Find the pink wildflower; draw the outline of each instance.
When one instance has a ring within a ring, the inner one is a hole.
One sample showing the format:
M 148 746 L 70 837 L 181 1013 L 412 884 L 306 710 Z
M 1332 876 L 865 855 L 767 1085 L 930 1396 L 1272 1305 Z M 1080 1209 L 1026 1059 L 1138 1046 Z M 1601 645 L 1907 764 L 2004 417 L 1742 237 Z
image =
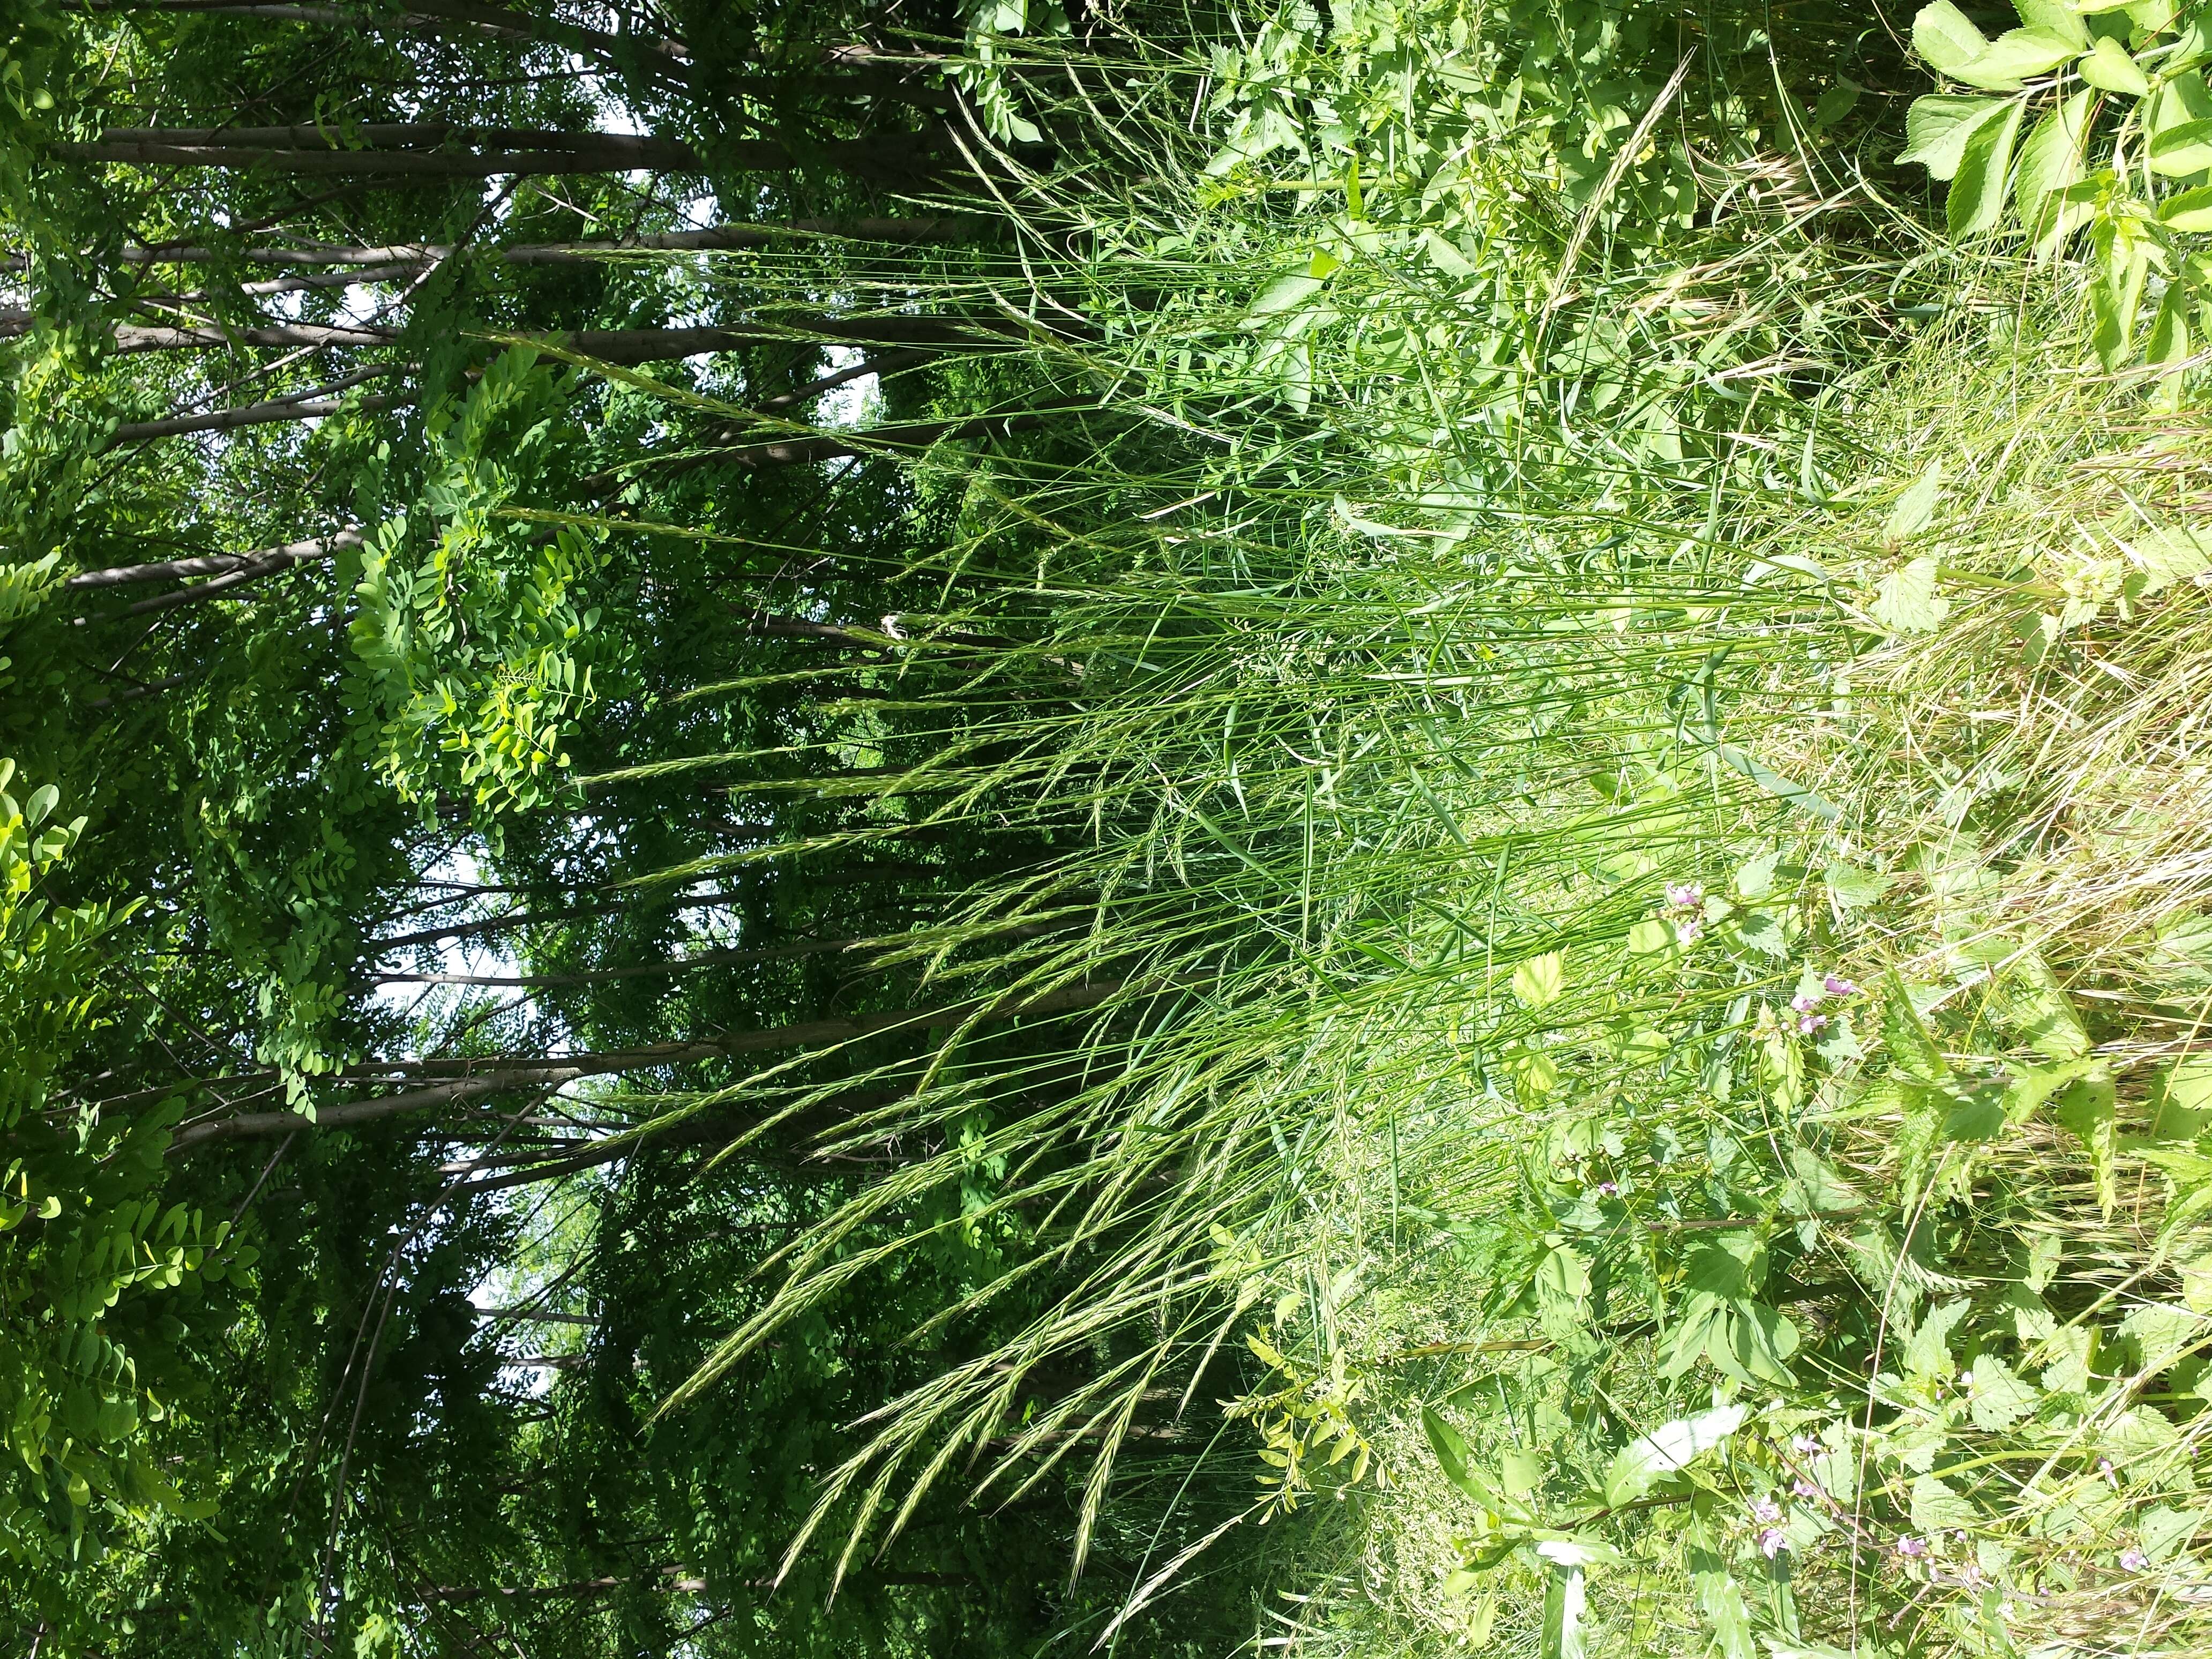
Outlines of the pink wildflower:
M 1759 1535 L 1759 1544 L 1763 1554 L 1770 1560 L 1774 1559 L 1787 1545 L 1786 1534 L 1778 1528 L 1768 1528 Z
M 1808 1013 L 1801 1017 L 1798 1022 L 1799 1031 L 1804 1035 L 1811 1035 L 1826 1028 L 1831 1022 L 1826 1015 Z
M 2142 1572 L 2149 1565 L 2148 1559 L 2140 1547 L 2130 1547 L 2119 1558 L 2118 1565 L 2123 1571 L 2133 1573 Z
M 1751 1506 L 1751 1512 L 1755 1520 L 1763 1523 L 1771 1523 L 1782 1519 L 1782 1510 L 1779 1505 L 1770 1498 L 1763 1497 L 1755 1500 Z
M 1618 1196 L 1620 1190 L 1618 1183 L 1610 1180 L 1599 1182 L 1595 1190 L 1600 1197 L 1610 1199 Z
M 1806 1500 L 1816 1500 L 1825 1496 L 1823 1489 L 1814 1482 L 1801 1477 L 1794 1481 L 1790 1490 L 1795 1496 Z
M 1928 1542 L 1915 1536 L 1907 1535 L 1899 1538 L 1895 1547 L 1898 1554 L 1907 1559 L 1919 1559 L 1926 1557 L 1929 1553 Z
M 1816 1009 L 1822 999 L 1820 994 L 1813 993 L 1802 993 L 1791 1000 L 1791 1008 L 1801 1013 L 1808 1013 Z
M 1826 976 L 1823 982 L 1826 992 L 1832 996 L 1850 996 L 1857 994 L 1859 988 L 1847 979 L 1832 974 Z
M 1694 943 L 1702 934 L 1705 927 L 1701 921 L 1692 918 L 1677 922 L 1675 926 L 1676 940 L 1680 945 L 1686 945 Z
M 1701 906 L 1705 898 L 1701 884 L 1692 883 L 1668 884 L 1665 890 L 1667 902 L 1670 907 L 1679 909 L 1693 909 Z

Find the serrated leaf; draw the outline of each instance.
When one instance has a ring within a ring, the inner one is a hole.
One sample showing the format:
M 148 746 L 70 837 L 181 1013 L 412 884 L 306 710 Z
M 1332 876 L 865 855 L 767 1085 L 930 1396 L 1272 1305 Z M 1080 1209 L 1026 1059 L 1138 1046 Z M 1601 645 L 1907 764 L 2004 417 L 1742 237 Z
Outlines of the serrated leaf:
M 1938 72 L 1952 75 L 1981 56 L 1990 46 L 1986 37 L 1948 0 L 1933 0 L 1915 16 L 1911 33 L 1914 50 Z
M 1959 94 L 1929 94 L 1916 99 L 1907 112 L 1907 148 L 1895 158 L 1897 165 L 1917 164 L 1925 167 L 1934 179 L 1948 180 L 1955 175 L 1968 142 L 1985 125 L 1998 118 L 2010 106 L 2008 100 Z
M 1976 1509 L 1932 1473 L 1917 1478 L 1911 1487 L 1910 1513 L 1913 1527 L 1923 1532 L 1930 1534 L 1972 1528 L 1979 1520 Z
M 1929 463 L 1900 496 L 1884 522 L 1884 540 L 1894 546 L 1924 530 L 1931 522 L 1939 501 L 1945 472 L 1943 462 L 1938 459 Z
M 2010 179 L 2015 141 L 2025 113 L 2026 103 L 2015 101 L 1996 119 L 1982 126 L 1968 139 L 1946 199 L 1946 226 L 1954 238 L 1983 235 L 1995 229 L 2002 216 Z
M 1644 1496 L 1658 1481 L 1687 1467 L 1697 1456 L 1724 1443 L 1740 1427 L 1747 1413 L 1744 1407 L 1728 1405 L 1668 1424 L 1631 1442 L 1615 1455 L 1608 1468 L 1604 1491 L 1607 1505 L 1615 1508 Z
M 2116 1094 L 2111 1077 L 2100 1070 L 2073 1081 L 2057 1098 L 2054 1110 L 2057 1121 L 2083 1142 L 2090 1155 L 2101 1210 L 2108 1215 L 2117 1199 L 2115 1158 L 2117 1146 Z
M 2148 532 L 2133 538 L 2129 546 L 2142 572 L 2131 591 L 2136 598 L 2148 598 L 2178 581 L 2194 580 L 2212 573 L 2212 532 L 2169 526 Z M 2161 361 L 2156 348 L 2157 331 L 2153 329 L 2152 361 Z M 2178 284 L 2168 289 L 2169 301 L 2179 289 Z M 2182 339 L 2185 356 L 2186 331 Z
M 2091 36 L 2079 9 L 2067 0 L 2014 0 L 2014 8 L 2024 26 L 2051 33 L 2069 41 L 2076 51 L 2087 50 L 2091 44 Z
M 2000 1358 L 1986 1352 L 1974 1361 L 1969 1393 L 1970 1413 L 1977 1427 L 1993 1433 L 2010 1427 L 2033 1411 L 2039 1392 L 2033 1385 L 2015 1376 Z
M 1552 951 L 1518 964 L 1511 975 L 1510 987 L 1517 1000 L 1530 1009 L 1540 1009 L 1558 1000 L 1565 988 L 1564 952 Z
M 2008 31 L 1990 44 L 1986 51 L 1951 74 L 1967 83 L 1992 90 L 2013 91 L 2026 80 L 2049 73 L 2074 58 L 2081 48 L 2070 39 L 2040 27 L 2025 27 Z
M 2167 177 L 2182 177 L 2212 167 L 2212 118 L 2201 118 L 2179 124 L 2151 137 L 2147 150 L 2147 161 L 2152 171 Z
M 2077 64 L 2077 71 L 2089 85 L 2105 92 L 2141 99 L 2149 96 L 2149 81 L 2121 42 L 2109 36 L 2100 39 L 2092 51 Z
M 1870 872 L 1837 860 L 1830 863 L 1823 873 L 1824 883 L 1837 906 L 1846 909 L 1863 908 L 1878 902 L 1891 886 L 1895 878 Z
M 1893 974 L 1889 977 L 1883 1010 L 1883 1036 L 1895 1066 L 1907 1075 L 1923 1083 L 1948 1083 L 1952 1076 L 1949 1066 L 1923 1027 L 1903 983 Z
M 2193 234 L 2212 231 L 2212 184 L 2195 187 L 2164 199 L 2158 204 L 2157 216 L 2160 223 L 2172 230 Z
M 2062 203 L 2051 198 L 2081 180 L 2083 173 L 2086 133 L 2093 94 L 2077 92 L 2045 114 L 2020 149 L 2014 179 L 2014 199 L 2022 222 L 2033 234 L 2041 237 L 2059 222 Z
M 1950 613 L 1950 602 L 1938 592 L 1938 562 L 1931 556 L 1916 559 L 1882 578 L 1870 611 L 1875 621 L 1894 634 L 1927 634 L 1937 631 Z

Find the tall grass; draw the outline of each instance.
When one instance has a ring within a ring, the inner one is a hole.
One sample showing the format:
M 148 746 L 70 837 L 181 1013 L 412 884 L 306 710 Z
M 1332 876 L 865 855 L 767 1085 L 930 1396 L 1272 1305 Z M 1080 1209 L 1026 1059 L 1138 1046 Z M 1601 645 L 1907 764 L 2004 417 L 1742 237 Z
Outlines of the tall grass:
M 2202 553 L 2185 529 L 2208 459 L 2198 416 L 2149 416 L 2142 384 L 2080 372 L 2088 345 L 2069 271 L 1951 250 L 1818 137 L 1781 38 L 1771 88 L 1721 47 L 1747 20 L 1718 8 L 1620 46 L 1626 118 L 1577 161 L 1552 115 L 1500 112 L 1507 18 L 1441 6 L 1242 19 L 1212 55 L 1053 59 L 1081 160 L 1054 178 L 1006 173 L 1012 255 L 882 276 L 879 294 L 1035 320 L 1030 346 L 977 362 L 970 396 L 1023 383 L 1087 410 L 1058 441 L 917 462 L 918 486 L 960 505 L 941 615 L 906 617 L 909 720 L 940 748 L 896 785 L 906 823 L 986 817 L 1051 832 L 1051 863 L 977 888 L 943 925 L 892 944 L 969 1009 L 827 1153 L 899 1137 L 943 1147 L 866 1190 L 782 1254 L 778 1292 L 671 1404 L 687 1401 L 830 1293 L 950 1234 L 997 1241 L 965 1304 L 1031 1297 L 1027 1328 L 882 1407 L 793 1547 L 880 1548 L 939 1480 L 1010 1500 L 1079 1462 L 1086 1540 L 1130 1444 L 1167 1439 L 1249 1468 L 1251 1492 L 1130 1588 L 1159 1595 L 1212 1544 L 1337 1497 L 1276 1563 L 1291 1598 L 1262 1639 L 1299 1651 L 1406 1652 L 1492 1641 L 1549 1651 L 2142 1651 L 2197 1644 L 2212 1586 L 2194 1564 L 2207 1279 L 2196 1269 L 2209 947 Z M 1108 988 L 1077 1042 L 1008 1075 L 963 1060 L 983 1019 L 1079 985 Z M 1645 1436 L 1730 1400 L 1744 1406 L 1700 1454 L 1656 1462 Z M 1407 114 L 1346 112 L 1398 74 Z M 1278 116 L 1305 137 L 1255 153 L 1251 134 Z

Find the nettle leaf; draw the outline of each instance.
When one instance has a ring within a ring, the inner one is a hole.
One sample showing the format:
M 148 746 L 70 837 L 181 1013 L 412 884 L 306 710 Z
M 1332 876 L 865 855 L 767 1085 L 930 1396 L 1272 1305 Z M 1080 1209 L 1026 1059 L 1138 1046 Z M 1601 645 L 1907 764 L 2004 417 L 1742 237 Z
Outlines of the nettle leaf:
M 2026 109 L 2025 101 L 2014 101 L 1996 119 L 1981 125 L 1968 139 L 1946 199 L 1947 228 L 1954 238 L 1986 234 L 1996 228 L 2000 221 L 2010 179 L 2014 145 Z
M 1990 43 L 1950 0 L 1934 0 L 1916 15 L 1912 28 L 1913 47 L 1936 70 L 1952 76 L 1988 51 Z
M 1980 1519 L 1972 1504 L 1960 1496 L 1932 1473 L 1917 1477 L 1911 1488 L 1910 1510 L 1912 1525 L 1922 1532 L 1931 1534 L 1971 1528 Z
M 1950 602 L 1938 592 L 1938 562 L 1933 556 L 1914 559 L 1881 579 L 1871 611 L 1873 618 L 1893 634 L 1927 634 L 1937 631 L 1950 613 Z
M 2147 77 L 2121 42 L 2109 36 L 2099 39 L 2092 51 L 2077 64 L 2077 71 L 2092 88 L 2116 94 L 2142 98 L 2149 96 L 2150 86 Z
M 1877 903 L 1893 883 L 1894 878 L 1865 870 L 1839 860 L 1831 862 L 1823 873 L 1823 879 L 1833 902 L 1841 908 L 1861 908 Z
M 2212 574 L 2212 532 L 2166 526 L 2132 538 L 2129 547 L 2141 569 L 2128 590 L 2133 598 L 2146 599 L 2179 581 L 2197 580 Z M 2158 329 L 2154 325 L 2148 355 L 2153 362 L 2166 361 L 2158 349 Z M 2186 356 L 2187 335 L 2185 326 L 2180 336 L 2180 356 Z M 2169 304 L 2180 289 L 2178 283 L 2166 291 Z M 2163 322 L 2166 310 L 2162 307 L 2160 319 Z
M 1971 1417 L 1978 1428 L 1992 1433 L 2010 1427 L 2034 1410 L 2039 1391 L 2031 1383 L 2015 1376 L 1999 1357 L 1986 1352 L 1974 1362 L 1969 1395 Z
M 1747 1412 L 1742 1406 L 1728 1405 L 1670 1423 L 1631 1442 L 1613 1458 L 1605 1480 L 1604 1494 L 1607 1505 L 1616 1508 L 1643 1497 L 1662 1480 L 1687 1467 L 1698 1456 L 1724 1443 L 1741 1425 Z
M 2110 1074 L 2100 1068 L 2072 1082 L 2057 1099 L 2055 1115 L 2061 1124 L 2082 1140 L 2092 1158 L 2100 1206 L 2108 1215 L 2117 1199 L 2115 1156 L 2117 1146 L 2116 1091 Z
M 1940 500 L 1945 472 L 1944 464 L 1940 458 L 1929 463 L 1901 495 L 1883 524 L 1883 538 L 1890 545 L 1896 545 L 1927 529 Z
M 2011 105 L 2008 100 L 1951 94 L 1931 94 L 1916 99 L 1907 112 L 1907 149 L 1895 158 L 1897 165 L 1920 164 L 1937 180 L 1951 180 L 1960 164 L 1966 144 L 1981 128 L 2000 118 Z

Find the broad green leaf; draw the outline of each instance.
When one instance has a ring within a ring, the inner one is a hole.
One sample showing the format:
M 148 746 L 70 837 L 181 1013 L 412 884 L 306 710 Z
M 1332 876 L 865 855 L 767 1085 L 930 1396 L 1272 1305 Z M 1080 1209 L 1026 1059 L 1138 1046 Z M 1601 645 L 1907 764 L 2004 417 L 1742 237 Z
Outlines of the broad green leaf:
M 1253 318 L 1270 316 L 1296 308 L 1319 293 L 1324 284 L 1321 278 L 1301 272 L 1278 276 L 1259 293 L 1248 309 L 1247 315 Z
M 1917 1381 L 1948 1379 L 1956 1370 L 1947 1344 L 1951 1332 L 1964 1319 L 1972 1304 L 1962 1297 L 1929 1308 L 1903 1347 L 1902 1360 L 1908 1376 Z
M 1967 83 L 1993 90 L 2008 91 L 2016 90 L 2026 80 L 2050 73 L 2075 58 L 2081 48 L 2067 37 L 2040 28 L 2021 28 L 2005 32 L 1977 58 L 1949 73 Z
M 2081 1140 L 2090 1154 L 2101 1209 L 2108 1215 L 2118 1197 L 2114 1161 L 2117 1139 L 2116 1093 L 2110 1075 L 2099 1070 L 2075 1080 L 2058 1097 L 2054 1111 L 2058 1121 Z
M 1529 1009 L 1541 1009 L 1557 1001 L 1563 993 L 1565 985 L 1564 952 L 1553 951 L 1518 964 L 1511 976 L 1511 988 L 1517 1000 Z
M 2212 118 L 2199 118 L 2179 124 L 2151 138 L 2147 149 L 2148 164 L 2153 171 L 2166 177 L 2182 177 L 2212 167 Z
M 1902 494 L 1884 522 L 1883 538 L 1893 545 L 1921 532 L 1931 523 L 1940 497 L 1946 469 L 1941 458 L 1929 462 Z
M 1893 877 L 1870 872 L 1840 860 L 1832 861 L 1823 873 L 1823 879 L 1834 902 L 1841 908 L 1861 908 L 1878 902 L 1893 883 Z
M 1838 82 L 1822 93 L 1811 111 L 1809 126 L 1814 133 L 1821 132 L 1844 118 L 1856 106 L 1863 89 L 1858 83 L 1847 78 L 1839 78 Z
M 1946 199 L 1947 228 L 1954 238 L 1986 234 L 1996 228 L 2002 216 L 2010 178 L 2014 145 L 2026 109 L 2025 101 L 2015 101 L 1996 119 L 1982 125 L 1968 139 Z
M 1739 868 L 1733 879 L 1734 889 L 1738 896 L 1747 901 L 1757 901 L 1766 897 L 1771 893 L 1780 856 L 1779 850 L 1774 849 L 1749 860 Z
M 1656 954 L 1670 947 L 1674 941 L 1674 929 L 1665 921 L 1648 920 L 1637 924 L 1630 929 L 1626 938 L 1626 946 L 1632 953 L 1642 955 Z
M 2080 61 L 2076 70 L 2089 85 L 2105 92 L 2139 98 L 2149 96 L 2150 82 L 2121 42 L 2108 36 L 2098 40 L 2094 49 Z
M 1447 1480 L 1468 1495 L 1482 1502 L 1490 1494 L 1473 1479 L 1470 1449 L 1461 1432 L 1431 1406 L 1424 1405 L 1421 1414 L 1425 1432 Z
M 2002 117 L 2011 103 L 2008 100 L 1951 94 L 1930 94 L 1916 99 L 1907 112 L 1907 148 L 1895 158 L 1897 165 L 1918 164 L 1926 167 L 1932 178 L 1942 181 L 1954 178 L 1968 142 L 1983 126 Z
M 2149 1102 L 2152 1112 L 2151 1137 L 2161 1140 L 2193 1140 L 2212 1121 L 2212 1054 L 2202 1054 L 2184 1057 L 2154 1077 Z
M 1912 1527 L 1922 1532 L 1930 1534 L 1972 1528 L 1980 1519 L 1974 1507 L 1932 1473 L 1920 1475 L 1911 1486 L 1910 1511 Z
M 2073 1060 L 2088 1053 L 2090 1044 L 2071 999 L 2039 952 L 2029 951 L 2023 954 L 2002 972 L 1991 991 L 1991 1011 L 2038 1052 L 2055 1060 Z
M 2043 235 L 2056 221 L 2061 204 L 2046 198 L 2081 179 L 2091 94 L 2076 93 L 2045 115 L 2028 138 L 2021 145 L 2014 178 L 2014 199 L 2022 221 L 2033 234 Z
M 1557 1565 L 1547 1575 L 1540 1646 L 1541 1659 L 1588 1659 L 1585 1572 L 1581 1565 Z
M 2194 234 L 2212 230 L 2212 184 L 2195 187 L 2164 199 L 2158 204 L 2157 216 L 2160 222 L 2171 229 Z
M 2168 526 L 2136 536 L 2128 545 L 2142 571 L 2130 588 L 2133 598 L 2148 598 L 2178 581 L 2197 580 L 2212 573 L 2212 532 Z M 2164 361 L 2153 348 L 2153 361 Z M 2154 326 L 2152 338 L 2155 342 L 2157 331 Z M 2177 290 L 2169 288 L 2169 297 Z
M 1874 619 L 1893 634 L 1930 634 L 1940 629 L 1950 612 L 1950 602 L 1937 592 L 1939 567 L 1934 556 L 1924 556 L 1912 561 L 1881 578 L 1871 611 Z
M 1604 1492 L 1607 1505 L 1615 1508 L 1644 1497 L 1660 1480 L 1684 1468 L 1698 1455 L 1725 1443 L 1741 1425 L 1747 1412 L 1742 1406 L 1728 1405 L 1669 1423 L 1631 1442 L 1613 1458 L 1606 1477 Z
M 2091 44 L 2091 35 L 2080 10 L 2068 0 L 2014 0 L 2014 9 L 2023 26 L 2052 33 L 2069 41 L 2077 52 L 2087 49 Z
M 1991 1433 L 2008 1428 L 2034 1410 L 2039 1392 L 2033 1385 L 2014 1375 L 2000 1358 L 1986 1352 L 1974 1361 L 1969 1393 L 1970 1413 L 1977 1427 Z
M 1986 52 L 1990 43 L 1950 0 L 1934 0 L 1916 15 L 1911 31 L 1913 48 L 1937 71 L 1952 76 Z

